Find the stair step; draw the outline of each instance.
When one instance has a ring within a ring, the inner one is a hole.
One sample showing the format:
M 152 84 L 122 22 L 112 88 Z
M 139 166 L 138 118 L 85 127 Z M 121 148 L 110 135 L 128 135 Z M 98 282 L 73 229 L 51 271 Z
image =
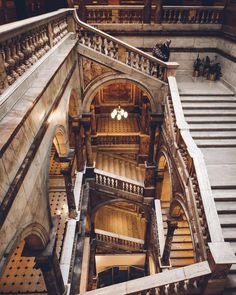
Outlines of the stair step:
M 192 242 L 191 236 L 189 235 L 174 235 L 173 239 L 173 243 L 181 243 L 188 242 Z
M 173 258 L 193 258 L 194 256 L 193 250 L 180 250 L 176 251 L 172 249 L 171 248 L 171 252 L 170 257 Z
M 228 123 L 232 123 L 230 124 L 236 123 L 236 116 L 217 116 L 219 117 L 211 116 L 206 116 L 202 117 L 202 116 L 197 117 L 188 115 L 185 115 L 185 117 L 186 121 L 190 124 L 195 124 L 199 123 L 203 124 L 214 123 L 221 124 Z
M 184 115 L 200 116 L 234 116 L 236 115 L 236 111 L 234 110 L 227 110 L 221 109 L 221 110 L 201 109 L 193 109 L 189 110 L 184 110 Z
M 232 228 L 222 228 L 223 236 L 226 242 L 227 241 L 236 241 L 236 227 Z
M 177 228 L 174 233 L 174 236 L 183 235 L 190 235 L 190 231 L 189 228 Z M 166 236 L 167 232 L 167 228 L 164 227 L 164 233 Z
M 173 252 L 175 249 L 175 251 L 180 250 L 180 251 L 183 250 L 192 250 L 193 248 L 193 247 L 192 243 L 185 242 L 183 243 L 175 243 L 173 240 L 171 248 Z
M 236 147 L 236 139 L 231 139 L 233 140 L 227 139 L 218 139 L 217 141 L 213 140 L 206 139 L 202 139 L 200 140 L 195 140 L 195 144 L 196 143 L 198 147 L 200 147 L 204 148 L 205 147 L 210 148 L 216 147 L 214 148 L 227 147 Z
M 220 124 L 220 125 L 212 123 L 207 124 L 207 126 L 204 124 L 189 124 L 189 126 L 191 130 L 191 132 L 194 131 L 227 131 L 235 131 L 236 129 L 236 124 Z
M 219 214 L 219 218 L 221 226 L 224 227 L 236 227 L 236 214 Z M 235 234 L 236 236 L 236 233 Z
M 194 139 L 216 139 L 220 138 L 231 139 L 236 139 L 236 131 L 218 131 L 212 130 L 214 131 L 191 131 L 191 134 Z
M 221 201 L 217 201 L 216 204 L 216 206 L 218 213 L 227 213 L 229 214 L 236 213 L 236 202 L 228 201 L 227 202 Z
M 212 189 L 213 196 L 216 202 L 217 201 L 226 201 L 235 200 L 236 203 L 236 190 L 234 189 Z
M 236 242 L 230 242 L 230 244 L 235 254 L 236 254 Z
M 179 267 L 192 264 L 194 263 L 194 259 L 192 258 L 172 258 L 171 261 L 172 266 L 175 267 Z
M 226 109 L 232 110 L 230 109 L 235 110 L 236 108 L 236 103 L 234 102 L 215 102 L 213 101 L 209 103 L 210 102 L 201 103 L 203 102 L 199 102 L 195 101 L 197 102 L 182 102 L 182 106 L 184 111 L 187 110 L 193 110 L 191 109 L 197 110 L 195 109 L 202 110 L 207 109 L 216 110 L 221 109 L 228 110 Z
M 216 96 L 181 96 L 181 101 L 184 102 L 211 102 L 211 101 L 215 103 L 216 102 L 228 102 L 228 101 L 232 102 L 236 102 L 236 98 L 233 96 L 220 96 L 214 95 Z

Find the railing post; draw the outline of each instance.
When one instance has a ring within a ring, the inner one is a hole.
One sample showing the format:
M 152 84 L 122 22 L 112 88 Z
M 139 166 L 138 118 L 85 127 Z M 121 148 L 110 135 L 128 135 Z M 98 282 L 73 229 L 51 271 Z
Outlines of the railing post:
M 151 22 L 151 18 L 152 10 L 151 0 L 145 0 L 144 9 L 144 23 L 149 23 Z
M 164 250 L 161 261 L 164 266 L 171 264 L 169 262 L 171 249 L 174 233 L 175 231 L 178 227 L 178 223 L 176 221 L 168 220 L 167 221 L 168 228 L 167 231 L 166 239 L 165 243 Z
M 4 65 L 5 63 L 4 56 L 4 52 L 2 48 L 0 51 L 0 96 L 8 86 L 7 77 L 7 75 L 6 70 Z
M 72 163 L 73 155 L 71 154 L 67 157 L 60 157 L 61 169 L 61 173 L 63 174 L 64 178 L 66 191 L 68 207 L 69 211 L 69 216 L 70 218 L 74 218 L 77 216 L 76 209 L 75 199 L 73 190 L 72 179 L 72 174 L 71 176 L 72 170 Z
M 40 268 L 42 272 L 48 295 L 63 295 L 65 291 L 65 288 L 61 272 L 60 267 L 59 261 L 56 254 L 56 249 L 55 245 L 56 239 L 57 225 L 58 219 L 54 217 L 53 224 L 53 228 L 51 231 L 50 237 L 50 241 L 45 250 L 36 256 L 36 267 Z
M 161 23 L 162 21 L 162 0 L 154 0 L 154 3 L 153 4 L 155 5 L 154 16 L 154 23 Z

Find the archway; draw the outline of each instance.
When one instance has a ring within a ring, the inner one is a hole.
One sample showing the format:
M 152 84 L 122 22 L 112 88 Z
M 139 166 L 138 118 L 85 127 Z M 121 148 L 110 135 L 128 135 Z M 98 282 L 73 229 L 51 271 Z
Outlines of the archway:
M 175 194 L 175 195 L 171 204 L 170 211 L 170 216 L 178 223 L 178 228 L 175 230 L 172 244 L 172 248 L 170 256 L 171 263 L 173 267 L 180 267 L 192 264 L 196 262 L 194 247 L 194 243 L 191 229 L 191 225 L 190 225 L 187 211 L 185 207 L 184 200 L 183 196 L 179 194 Z
M 15 239 L 11 244 L 9 251 L 5 256 L 8 259 L 3 267 L 3 272 L 0 277 L 0 294 L 11 294 L 43 292 L 47 292 L 43 276 L 41 270 L 34 267 L 36 262 L 34 257 L 45 248 L 49 240 L 49 236 L 43 226 L 37 223 L 35 223 L 27 226 Z

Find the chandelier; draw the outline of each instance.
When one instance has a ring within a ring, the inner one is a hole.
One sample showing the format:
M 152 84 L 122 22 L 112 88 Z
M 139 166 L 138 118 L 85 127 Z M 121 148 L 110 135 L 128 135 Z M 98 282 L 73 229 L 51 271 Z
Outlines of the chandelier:
M 120 120 L 123 118 L 121 117 L 127 118 L 128 116 L 128 112 L 126 111 L 118 105 L 118 107 L 114 109 L 113 110 L 111 113 L 111 118 L 113 119 L 117 118 L 115 119 Z

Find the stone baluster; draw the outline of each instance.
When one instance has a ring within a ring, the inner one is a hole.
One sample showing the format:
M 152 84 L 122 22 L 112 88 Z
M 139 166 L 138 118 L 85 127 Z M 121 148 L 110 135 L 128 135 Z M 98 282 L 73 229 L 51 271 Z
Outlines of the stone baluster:
M 8 86 L 9 85 L 7 75 L 7 71 L 6 67 L 5 56 L 4 50 L 2 47 L 0 50 L 0 96 Z
M 15 80 L 15 76 L 13 71 L 14 65 L 14 61 L 11 56 L 9 44 L 7 43 L 4 48 L 4 58 L 5 62 L 4 63 L 7 75 L 7 80 L 9 85 L 13 84 Z

